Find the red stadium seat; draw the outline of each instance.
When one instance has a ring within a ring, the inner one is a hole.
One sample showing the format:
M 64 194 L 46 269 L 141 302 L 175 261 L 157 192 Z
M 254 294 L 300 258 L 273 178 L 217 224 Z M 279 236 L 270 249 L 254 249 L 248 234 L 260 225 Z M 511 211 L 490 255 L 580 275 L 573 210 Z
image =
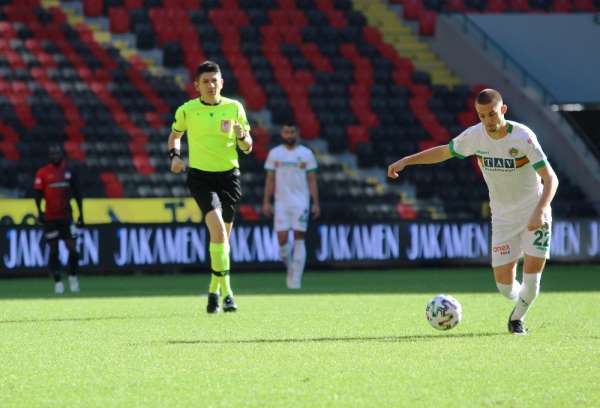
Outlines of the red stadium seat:
M 305 16 L 304 13 L 298 10 L 293 10 L 288 13 L 288 15 L 290 22 L 292 26 L 299 29 L 307 25 L 307 21 Z
M 301 117 L 295 119 L 299 124 L 300 131 L 304 139 L 309 139 L 309 140 L 318 138 L 320 135 L 320 125 L 317 119 L 312 115 L 303 118 Z
M 361 142 L 369 142 L 369 135 L 368 131 L 365 127 L 354 125 L 347 127 L 347 133 L 348 145 L 351 151 L 355 151 L 358 143 Z
M 448 11 L 455 12 L 463 12 L 467 9 L 466 8 L 464 4 L 464 0 L 448 0 L 447 5 L 446 7 Z
M 564 13 L 569 12 L 572 10 L 573 6 L 573 2 L 570 0 L 555 0 L 552 5 L 552 6 L 551 10 L 555 12 Z
M 374 46 L 387 45 L 387 44 L 383 42 L 382 36 L 380 31 L 376 28 L 368 26 L 363 27 L 363 35 L 366 41 L 370 44 Z M 394 50 L 395 54 L 396 53 L 398 52 Z
M 526 12 L 530 11 L 529 3 L 528 0 L 510 0 L 510 8 L 512 11 L 521 12 Z
M 423 11 L 423 6 L 421 0 L 405 0 L 403 8 L 403 17 L 408 20 L 418 20 L 420 16 Z
M 124 7 L 129 10 L 134 9 L 138 9 L 143 7 L 144 3 L 144 1 L 142 0 L 125 0 Z
M 295 9 L 296 5 L 295 4 L 295 0 L 278 0 L 277 2 L 279 6 L 282 10 L 291 10 Z
M 435 33 L 436 21 L 437 17 L 437 13 L 433 11 L 423 11 L 419 19 L 419 34 L 426 36 L 433 36 Z
M 574 0 L 574 3 L 573 8 L 575 11 L 582 12 L 594 12 L 595 8 L 593 0 Z
M 459 124 L 463 127 L 469 127 L 474 125 L 478 123 L 479 120 L 475 112 L 471 110 L 464 112 L 460 112 L 457 116 Z
M 128 13 L 126 9 L 122 7 L 111 7 L 109 10 L 109 14 L 110 32 L 117 34 L 122 34 L 126 33 L 130 31 L 129 22 L 129 17 Z
M 101 0 L 84 0 L 83 5 L 83 10 L 86 17 L 98 17 L 102 16 L 103 12 L 103 1 Z
M 123 191 L 123 187 L 119 180 L 115 174 L 111 172 L 103 172 L 100 174 L 100 178 L 105 187 L 105 193 L 107 197 L 112 198 L 119 198 L 124 196 Z
M 504 0 L 488 0 L 487 7 L 487 11 L 493 13 L 499 13 L 503 12 L 507 10 L 507 2 Z

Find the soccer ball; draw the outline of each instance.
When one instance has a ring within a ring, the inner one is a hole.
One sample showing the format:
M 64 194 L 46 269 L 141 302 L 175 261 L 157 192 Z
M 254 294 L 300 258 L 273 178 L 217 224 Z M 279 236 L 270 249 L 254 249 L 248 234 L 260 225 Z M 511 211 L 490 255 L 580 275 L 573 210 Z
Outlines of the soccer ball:
M 426 310 L 426 318 L 432 327 L 438 330 L 448 330 L 458 325 L 462 318 L 462 308 L 459 302 L 454 297 L 443 294 L 437 295 L 427 303 Z

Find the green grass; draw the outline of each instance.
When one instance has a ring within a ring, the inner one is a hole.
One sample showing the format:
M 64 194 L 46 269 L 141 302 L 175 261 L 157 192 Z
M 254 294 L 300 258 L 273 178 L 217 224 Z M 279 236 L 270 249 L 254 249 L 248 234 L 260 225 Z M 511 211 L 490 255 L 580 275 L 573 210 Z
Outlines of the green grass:
M 508 336 L 505 322 L 512 305 L 497 293 L 489 269 L 422 269 L 418 270 L 309 272 L 305 277 L 305 290 L 291 293 L 284 289 L 282 274 L 238 274 L 233 280 L 240 309 L 236 314 L 205 315 L 205 296 L 199 297 L 207 283 L 208 275 L 82 277 L 82 294 L 53 297 L 49 279 L 13 279 L 0 281 L 0 407 L 401 407 L 427 406 L 478 407 L 588 407 L 600 406 L 600 266 L 550 266 L 544 276 L 541 295 L 528 316 L 529 337 Z M 424 318 L 425 303 L 438 292 L 452 293 L 463 305 L 464 321 L 450 332 L 435 332 Z

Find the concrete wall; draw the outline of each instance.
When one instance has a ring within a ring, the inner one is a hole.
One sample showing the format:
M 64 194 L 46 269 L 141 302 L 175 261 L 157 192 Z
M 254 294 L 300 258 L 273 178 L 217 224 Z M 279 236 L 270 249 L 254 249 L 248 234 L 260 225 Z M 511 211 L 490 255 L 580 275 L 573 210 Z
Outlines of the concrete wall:
M 560 168 L 567 173 L 570 179 L 580 187 L 600 212 L 600 164 L 593 154 L 589 152 L 579 137 L 560 115 L 544 105 L 538 95 L 531 89 L 524 87 L 518 74 L 506 69 L 495 56 L 492 48 L 484 49 L 478 40 L 463 30 L 459 19 L 449 16 L 439 16 L 436 37 L 431 42 L 432 47 L 456 74 L 470 84 L 483 83 L 499 90 L 509 106 L 509 119 L 511 111 L 517 113 L 518 117 L 536 133 L 551 162 L 559 163 Z
M 491 14 L 481 15 L 471 14 L 467 16 L 492 38 L 499 43 L 510 56 L 520 63 L 556 97 L 558 103 L 589 103 L 600 102 L 600 32 L 600 24 L 596 23 L 593 13 L 581 13 L 579 14 L 507 14 L 497 15 Z

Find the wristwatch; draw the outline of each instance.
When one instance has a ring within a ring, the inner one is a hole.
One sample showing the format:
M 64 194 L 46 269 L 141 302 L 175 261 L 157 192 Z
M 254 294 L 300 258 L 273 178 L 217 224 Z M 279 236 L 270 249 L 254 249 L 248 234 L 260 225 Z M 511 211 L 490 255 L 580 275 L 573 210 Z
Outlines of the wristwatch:
M 181 158 L 180 150 L 175 148 L 173 148 L 169 150 L 168 155 L 170 160 L 171 160 L 175 157 L 177 157 Z

